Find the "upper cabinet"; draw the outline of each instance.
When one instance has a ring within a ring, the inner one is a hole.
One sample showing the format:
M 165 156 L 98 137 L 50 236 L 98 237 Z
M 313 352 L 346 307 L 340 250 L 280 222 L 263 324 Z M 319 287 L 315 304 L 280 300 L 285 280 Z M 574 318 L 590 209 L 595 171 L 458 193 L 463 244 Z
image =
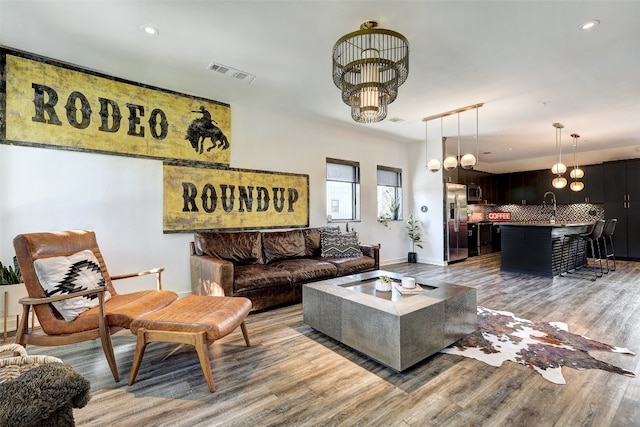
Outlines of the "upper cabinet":
M 530 204 L 538 204 L 542 202 L 542 199 L 538 197 L 538 175 L 537 171 L 529 171 L 525 172 L 521 172 L 513 173 L 511 179 L 511 197 L 512 203 L 525 205 Z
M 553 187 L 552 182 L 554 176 L 549 169 L 493 175 L 492 179 L 495 186 L 495 204 L 507 204 L 530 205 L 542 204 L 545 192 L 554 192 L 558 204 L 589 203 L 604 203 L 603 164 L 595 165 L 584 166 L 585 176 L 582 180 L 586 186 L 579 192 L 572 191 L 568 185 L 573 181 L 569 177 L 569 173 L 565 173 L 568 182 L 566 187 L 559 189 Z
M 581 202 L 592 203 L 604 203 L 604 167 L 602 163 L 597 165 L 589 165 L 585 167 L 584 166 L 585 174 L 583 181 L 585 184 L 585 189 L 582 191 L 585 192 L 585 199 Z
M 474 185 L 475 187 L 479 187 L 482 194 L 482 203 L 487 203 L 491 204 L 496 203 L 495 196 L 495 192 L 494 175 L 484 172 L 471 169 L 467 170 L 461 168 L 457 168 L 451 171 L 443 170 L 443 178 L 445 183 L 455 183 L 467 185 Z

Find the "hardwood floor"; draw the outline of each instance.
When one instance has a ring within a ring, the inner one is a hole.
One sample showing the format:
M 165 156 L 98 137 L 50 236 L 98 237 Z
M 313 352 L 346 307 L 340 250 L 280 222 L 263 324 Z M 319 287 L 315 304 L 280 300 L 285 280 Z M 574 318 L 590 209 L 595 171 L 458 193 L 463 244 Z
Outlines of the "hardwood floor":
M 148 346 L 135 385 L 126 386 L 135 346 L 135 337 L 125 330 L 112 337 L 122 381 L 114 383 L 98 341 L 55 348 L 30 346 L 29 354 L 45 354 L 59 357 L 91 380 L 93 398 L 86 407 L 74 411 L 77 425 L 93 426 L 473 426 L 640 426 L 640 379 L 594 370 L 580 371 L 563 367 L 566 385 L 553 385 L 529 368 L 508 361 L 499 369 L 471 359 L 438 353 L 401 374 L 385 367 L 310 328 L 302 322 L 302 306 L 297 305 L 250 315 L 246 321 L 252 345 L 246 348 L 240 329 L 210 346 L 213 374 L 217 390 L 209 394 L 194 350 L 186 347 L 162 362 L 163 356 L 174 347 L 168 344 L 154 343 Z M 534 320 L 567 322 L 572 332 L 640 352 L 640 263 L 619 262 L 617 270 L 594 282 L 586 275 L 545 279 L 499 272 L 499 254 L 490 254 L 445 267 L 420 264 L 396 264 L 383 269 L 476 287 L 478 294 L 478 304 L 492 309 L 513 311 L 519 317 Z M 638 356 L 594 352 L 594 356 L 640 375 Z

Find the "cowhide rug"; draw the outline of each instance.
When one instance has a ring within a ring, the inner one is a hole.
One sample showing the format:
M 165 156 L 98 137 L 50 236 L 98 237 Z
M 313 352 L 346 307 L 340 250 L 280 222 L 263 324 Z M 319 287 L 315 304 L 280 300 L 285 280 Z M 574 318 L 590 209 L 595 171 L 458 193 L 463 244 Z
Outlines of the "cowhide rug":
M 587 353 L 592 350 L 604 351 L 636 355 L 628 349 L 617 347 L 596 341 L 586 337 L 568 332 L 567 324 L 559 322 L 536 322 L 515 317 L 511 312 L 492 310 L 478 306 L 477 315 L 478 326 L 476 331 L 440 352 L 473 358 L 493 366 L 500 367 L 505 360 L 510 360 L 532 368 L 553 384 L 566 384 L 560 367 L 566 366 L 576 369 L 599 369 L 628 376 L 635 376 L 633 373 L 592 357 Z

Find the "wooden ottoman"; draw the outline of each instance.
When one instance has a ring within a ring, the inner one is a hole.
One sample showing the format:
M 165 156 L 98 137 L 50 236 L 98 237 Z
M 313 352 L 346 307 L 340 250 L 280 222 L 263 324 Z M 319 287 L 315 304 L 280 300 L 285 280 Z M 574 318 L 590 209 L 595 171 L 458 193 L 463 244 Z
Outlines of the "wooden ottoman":
M 169 342 L 193 345 L 196 350 L 205 379 L 211 393 L 215 390 L 208 352 L 208 342 L 219 339 L 227 335 L 240 326 L 247 346 L 251 346 L 244 321 L 252 307 L 251 301 L 243 297 L 225 297 L 188 295 L 159 310 L 141 316 L 133 320 L 129 330 L 138 337 L 128 385 L 133 385 L 139 369 L 147 343 L 152 342 Z

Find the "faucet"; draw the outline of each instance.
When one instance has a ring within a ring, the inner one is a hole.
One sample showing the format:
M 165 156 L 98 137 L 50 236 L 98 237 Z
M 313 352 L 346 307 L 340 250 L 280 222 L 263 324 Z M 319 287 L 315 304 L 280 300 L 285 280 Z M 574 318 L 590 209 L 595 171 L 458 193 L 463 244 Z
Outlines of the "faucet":
M 543 206 L 546 206 L 546 201 L 547 195 L 551 195 L 552 197 L 551 202 L 552 200 L 553 211 L 553 215 L 551 219 L 554 223 L 557 216 L 557 210 L 556 197 L 554 193 L 550 191 L 548 191 L 544 194 L 543 199 Z

